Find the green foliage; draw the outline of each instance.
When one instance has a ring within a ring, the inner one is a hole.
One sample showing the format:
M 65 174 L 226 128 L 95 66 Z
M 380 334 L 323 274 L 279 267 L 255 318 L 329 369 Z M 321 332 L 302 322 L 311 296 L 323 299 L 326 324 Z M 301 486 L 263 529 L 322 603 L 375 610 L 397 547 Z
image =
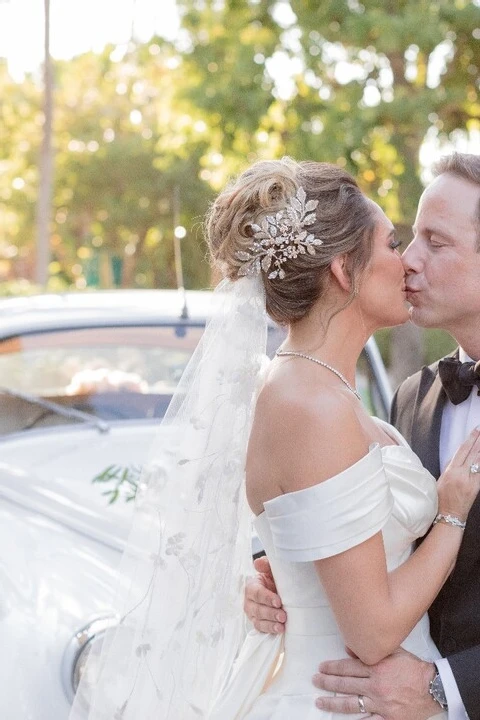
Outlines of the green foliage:
M 444 331 L 435 329 L 430 329 L 425 331 L 424 335 L 425 349 L 425 364 L 429 364 L 450 353 L 457 347 L 457 343 L 449 334 Z
M 333 138 L 333 145 L 345 160 L 348 168 L 359 178 L 367 193 L 387 209 L 393 221 L 409 223 L 414 216 L 421 187 L 418 175 L 419 149 L 428 132 L 443 136 L 457 128 L 479 127 L 478 88 L 478 41 L 471 33 L 480 23 L 480 7 L 472 2 L 400 0 L 366 0 L 362 2 L 343 0 L 318 3 L 291 0 L 302 32 L 301 39 L 304 60 L 309 72 L 310 95 L 323 94 L 325 98 L 320 116 L 324 126 L 324 136 Z M 390 194 L 398 196 L 396 201 L 388 202 Z
M 31 77 L 27 76 L 22 84 L 15 83 L 8 74 L 6 62 L 0 58 L 0 82 L 2 89 L 2 102 L 0 107 L 0 280 L 2 258 L 13 260 L 19 264 L 22 270 L 21 275 L 28 276 L 31 266 L 29 259 L 34 231 L 38 176 L 37 159 L 41 136 L 41 92 Z
M 11 297 L 37 294 L 41 289 L 39 286 L 32 283 L 25 279 L 20 279 L 12 281 L 0 283 L 0 297 Z
M 385 328 L 376 332 L 374 336 L 377 344 L 384 363 L 387 368 L 391 365 L 390 354 L 391 330 L 390 328 Z
M 12 297 L 37 294 L 43 291 L 44 289 L 38 285 L 25 279 L 19 279 L 6 282 L 0 282 L 0 297 Z M 59 278 L 55 277 L 51 277 L 45 289 L 50 292 L 61 292 L 69 289 L 67 285 Z
M 175 188 L 181 189 L 181 201 L 178 222 L 190 228 L 194 216 L 203 214 L 213 190 L 199 176 L 199 156 L 205 141 L 198 142 L 191 117 L 175 115 L 176 70 L 167 68 L 174 57 L 167 47 L 152 43 L 147 46 L 133 47 L 120 60 L 111 46 L 98 58 L 89 54 L 73 61 L 77 66 L 76 87 L 68 84 L 69 101 L 62 111 L 64 124 L 70 128 L 65 137 L 65 165 L 58 164 L 57 184 L 60 194 L 64 188 L 67 194 L 59 211 L 62 227 L 58 230 L 71 239 L 72 263 L 79 255 L 91 268 L 96 260 L 98 284 L 102 284 L 102 260 L 119 259 L 122 265 L 121 286 L 143 285 L 169 287 L 175 284 L 172 236 L 174 223 L 173 202 Z M 190 232 L 183 244 L 187 287 L 202 286 L 208 281 L 208 269 L 203 259 L 204 249 L 196 236 Z M 71 64 L 62 66 L 62 72 L 70 78 Z M 157 55 L 149 54 L 154 47 Z
M 289 154 L 297 158 L 333 161 L 349 169 L 397 225 L 411 226 L 422 185 L 419 173 L 419 150 L 426 137 L 442 142 L 480 128 L 478 29 L 480 25 L 480 4 L 471 0 L 326 0 L 322 2 L 263 0 L 177 0 L 183 27 L 176 42 L 155 38 L 144 44 L 105 48 L 100 54 L 88 53 L 66 62 L 55 62 L 54 134 L 55 174 L 51 230 L 51 275 L 63 285 L 174 287 L 173 225 L 181 224 L 189 231 L 182 241 L 186 287 L 208 287 L 210 276 L 202 234 L 202 220 L 211 199 L 228 178 L 256 159 Z M 5 63 L 0 61 L 2 104 L 0 111 L 0 276 L 31 277 L 35 259 L 35 211 L 38 183 L 38 160 L 42 126 L 41 87 L 33 76 L 18 84 L 9 77 Z
M 453 351 L 457 347 L 457 343 L 447 332 L 437 329 L 426 329 L 423 334 L 423 356 L 420 364 L 424 365 L 428 365 Z M 384 362 L 387 368 L 390 366 L 390 353 L 391 329 L 383 329 L 375 333 L 375 338 Z
M 92 483 L 99 483 L 107 487 L 101 494 L 108 499 L 108 503 L 112 504 L 122 497 L 127 503 L 135 499 L 142 467 L 132 465 L 126 466 L 111 465 L 92 479 Z

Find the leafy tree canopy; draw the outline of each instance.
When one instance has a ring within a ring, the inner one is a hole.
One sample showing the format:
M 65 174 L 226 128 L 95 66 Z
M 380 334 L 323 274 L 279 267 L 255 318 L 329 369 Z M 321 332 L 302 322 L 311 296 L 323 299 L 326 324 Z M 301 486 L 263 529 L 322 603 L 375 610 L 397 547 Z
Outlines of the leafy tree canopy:
M 398 226 L 410 227 L 421 188 L 419 152 L 426 139 L 440 145 L 450 139 L 480 132 L 479 72 L 480 10 L 479 0 L 323 0 L 177 0 L 182 24 L 180 35 L 173 43 L 154 36 L 148 43 L 106 48 L 100 54 L 88 53 L 66 62 L 55 62 L 54 127 L 55 177 L 51 226 L 51 275 L 68 285 L 174 286 L 173 228 L 180 223 L 188 230 L 183 243 L 187 287 L 207 286 L 210 274 L 200 225 L 209 201 L 229 177 L 256 159 L 283 155 L 336 162 L 350 170 L 371 197 L 378 201 Z M 3 94 L 0 115 L 0 215 L 0 276 L 30 276 L 34 254 L 35 205 L 38 191 L 38 156 L 42 132 L 41 87 L 33 76 L 18 84 L 9 77 L 5 63 L 0 65 Z

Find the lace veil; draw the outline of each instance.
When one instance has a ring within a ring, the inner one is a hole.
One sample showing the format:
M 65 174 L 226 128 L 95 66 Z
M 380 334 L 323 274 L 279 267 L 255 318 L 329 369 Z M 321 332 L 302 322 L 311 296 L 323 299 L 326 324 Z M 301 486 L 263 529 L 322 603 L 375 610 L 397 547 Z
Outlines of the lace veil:
M 118 627 L 105 638 L 98 676 L 98 664 L 87 663 L 69 720 L 197 720 L 207 717 L 228 676 L 244 634 L 243 587 L 246 575 L 251 572 L 251 513 L 246 502 L 244 479 L 246 451 L 266 350 L 267 324 L 264 291 L 260 275 L 232 281 L 225 280 L 215 289 L 213 313 L 202 339 L 185 370 L 159 431 L 139 486 L 130 536 L 122 559 L 116 611 L 121 619 Z M 92 695 L 90 710 L 86 708 L 85 697 Z

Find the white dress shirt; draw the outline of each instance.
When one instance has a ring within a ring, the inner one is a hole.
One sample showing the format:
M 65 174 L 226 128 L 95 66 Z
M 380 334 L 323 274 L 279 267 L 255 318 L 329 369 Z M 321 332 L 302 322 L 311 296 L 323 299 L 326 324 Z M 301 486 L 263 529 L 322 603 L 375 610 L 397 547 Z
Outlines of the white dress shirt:
M 473 429 L 480 424 L 480 398 L 475 387 L 464 402 L 454 405 L 447 399 L 443 411 L 441 424 L 439 457 L 440 461 L 440 468 L 442 472 L 457 450 Z M 455 679 L 447 659 L 443 659 L 436 662 L 439 673 L 441 677 L 448 704 L 448 720 L 468 720 L 468 716 L 462 701 Z M 466 362 L 471 360 L 460 347 L 459 358 L 461 362 Z

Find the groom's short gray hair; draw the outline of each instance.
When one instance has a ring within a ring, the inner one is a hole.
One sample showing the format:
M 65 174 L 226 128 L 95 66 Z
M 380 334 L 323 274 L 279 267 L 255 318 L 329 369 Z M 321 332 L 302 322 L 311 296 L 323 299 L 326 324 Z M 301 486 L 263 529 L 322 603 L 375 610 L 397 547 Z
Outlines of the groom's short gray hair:
M 476 185 L 480 188 L 480 155 L 456 152 L 449 155 L 443 156 L 433 165 L 432 169 L 434 177 L 447 173 L 451 174 L 464 179 Z M 477 227 L 477 250 L 480 251 L 480 197 L 479 199 L 476 211 L 475 223 Z

